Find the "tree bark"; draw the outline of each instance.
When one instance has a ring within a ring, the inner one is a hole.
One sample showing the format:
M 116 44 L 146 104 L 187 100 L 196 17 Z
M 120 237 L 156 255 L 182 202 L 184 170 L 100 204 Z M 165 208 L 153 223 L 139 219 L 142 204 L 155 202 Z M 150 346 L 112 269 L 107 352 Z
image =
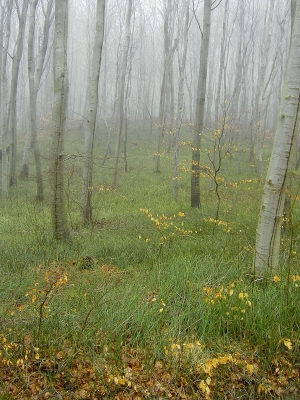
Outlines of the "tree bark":
M 53 7 L 53 0 L 49 0 L 46 11 L 43 8 L 44 16 L 44 25 L 42 41 L 39 53 L 37 56 L 37 63 L 34 49 L 34 45 L 36 17 L 36 11 L 38 0 L 32 0 L 30 7 L 29 23 L 28 44 L 28 65 L 29 87 L 30 113 L 30 128 L 27 132 L 25 142 L 22 166 L 20 177 L 26 179 L 29 175 L 29 154 L 31 147 L 33 148 L 36 165 L 37 193 L 37 200 L 44 200 L 44 187 L 42 173 L 41 159 L 38 141 L 37 130 L 37 98 L 44 67 L 49 38 L 49 33 L 52 21 L 51 14 Z
M 161 172 L 160 164 L 161 156 L 161 143 L 166 127 L 166 109 L 168 81 L 169 76 L 172 65 L 174 54 L 179 42 L 178 35 L 174 40 L 172 46 L 170 42 L 171 42 L 172 38 L 170 36 L 169 28 L 171 15 L 171 0 L 167 0 L 167 6 L 165 10 L 164 25 L 164 65 L 163 74 L 160 92 L 159 113 L 158 119 L 159 123 L 156 140 L 156 150 L 154 156 L 154 172 L 157 173 Z
M 54 93 L 52 114 L 53 122 L 52 151 L 51 184 L 52 182 L 51 205 L 51 213 L 54 237 L 59 240 L 63 240 L 68 239 L 70 235 L 66 217 L 64 191 L 64 140 L 66 124 L 69 87 L 68 83 L 67 54 L 68 22 L 68 0 L 55 0 L 55 24 L 53 56 Z
M 113 188 L 116 188 L 117 184 L 118 169 L 121 140 L 124 120 L 124 105 L 125 89 L 125 85 L 127 65 L 127 60 L 129 51 L 130 41 L 130 29 L 132 10 L 132 6 L 133 0 L 128 0 L 128 4 L 126 17 L 125 36 L 123 55 L 122 63 L 121 68 L 121 75 L 120 80 L 118 109 L 119 111 L 119 122 L 118 127 L 116 147 L 115 154 L 115 159 L 113 173 L 113 180 L 112 184 Z
M 1 125 L 2 137 L 1 141 L 2 143 L 2 149 L 7 149 L 8 130 L 8 126 L 9 118 L 6 116 L 9 115 L 7 106 L 8 100 L 8 93 L 7 70 L 7 60 L 8 56 L 10 56 L 8 51 L 10 39 L 12 10 L 13 0 L 8 1 L 6 4 L 6 21 L 4 21 L 4 9 L 2 9 L 1 22 L 1 26 L 3 29 L 3 41 L 2 39 L 3 47 L 1 50 L 1 103 L 1 117 L 0 121 Z M 8 187 L 7 180 L 8 182 L 7 160 L 6 151 L 4 151 L 2 155 L 2 197 L 7 199 L 8 195 Z
M 208 58 L 210 33 L 211 21 L 211 6 L 212 0 L 205 0 L 204 3 L 203 28 L 203 33 L 200 51 L 200 63 L 198 83 L 195 125 L 193 138 L 192 159 L 191 191 L 191 207 L 201 207 L 200 196 L 200 155 L 201 135 L 203 134 L 205 105 Z
M 96 23 L 96 28 L 94 42 L 92 65 L 91 67 L 88 91 L 88 106 L 86 118 L 85 131 L 84 163 L 82 192 L 81 207 L 83 220 L 88 223 L 92 223 L 92 170 L 93 154 L 95 131 L 96 124 L 99 92 L 98 92 L 101 61 L 102 51 L 104 36 L 105 8 L 105 0 L 97 0 Z
M 279 257 L 281 230 L 283 211 L 292 152 L 293 141 L 296 140 L 296 134 L 297 118 L 299 117 L 300 81 L 300 4 L 298 1 L 295 13 L 291 44 L 281 101 L 273 150 L 265 184 L 258 224 L 254 266 L 256 275 L 265 275 L 271 271 L 279 269 L 280 264 Z
M 179 74 L 178 97 L 178 109 L 175 121 L 176 125 L 174 139 L 174 160 L 173 165 L 174 195 L 174 199 L 178 200 L 179 185 L 178 182 L 178 166 L 179 146 L 180 132 L 183 114 L 184 104 L 184 84 L 186 63 L 188 43 L 189 17 L 189 6 L 190 0 L 186 0 L 185 5 L 185 20 L 183 36 L 182 51 L 182 55 L 178 53 Z
M 17 4 L 16 2 L 19 22 L 19 29 L 17 41 L 16 46 L 16 50 L 14 54 L 12 66 L 12 73 L 10 95 L 10 105 L 9 116 L 8 129 L 11 142 L 10 145 L 11 148 L 10 153 L 11 153 L 10 160 L 10 171 L 9 182 L 10 186 L 14 186 L 17 184 L 16 173 L 17 140 L 17 99 L 18 79 L 21 60 L 23 52 L 24 38 L 27 15 L 29 0 L 24 0 L 21 13 L 18 2 Z

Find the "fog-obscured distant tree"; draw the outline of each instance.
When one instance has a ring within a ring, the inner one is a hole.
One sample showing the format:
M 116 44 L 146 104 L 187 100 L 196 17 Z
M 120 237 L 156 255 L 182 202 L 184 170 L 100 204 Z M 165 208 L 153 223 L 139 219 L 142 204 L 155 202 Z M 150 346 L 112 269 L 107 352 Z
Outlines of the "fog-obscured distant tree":
M 16 8 L 18 17 L 18 34 L 14 53 L 12 63 L 10 87 L 9 108 L 8 114 L 9 118 L 8 123 L 8 136 L 10 140 L 10 171 L 9 182 L 10 186 L 15 186 L 17 182 L 16 173 L 17 144 L 17 99 L 18 83 L 19 71 L 22 57 L 23 53 L 25 29 L 27 18 L 27 13 L 29 2 L 29 0 L 23 0 L 22 11 L 19 1 L 15 1 Z
M 66 125 L 69 85 L 68 80 L 67 55 L 68 41 L 68 0 L 55 0 L 55 18 L 54 37 L 53 60 L 54 92 L 52 115 L 53 124 L 52 131 L 51 168 L 51 214 L 53 227 L 53 231 L 55 238 L 60 240 L 69 238 L 69 231 L 65 209 L 64 182 L 64 163 L 65 159 L 64 150 L 64 140 Z
M 0 49 L 1 71 L 0 82 L 0 110 L 0 122 L 2 138 L 1 139 L 3 149 L 6 149 L 8 144 L 8 92 L 7 71 L 8 57 L 12 58 L 8 51 L 9 47 L 10 38 L 11 30 L 11 24 L 13 0 L 1 2 L 1 40 L 2 46 Z M 7 156 L 5 150 L 2 153 L 2 197 L 5 198 L 8 196 L 8 189 L 7 178 L 8 174 L 7 167 Z
M 160 93 L 159 108 L 158 123 L 159 125 L 156 140 L 156 149 L 154 157 L 154 171 L 159 174 L 160 170 L 161 148 L 161 140 L 164 134 L 166 127 L 166 118 L 167 102 L 170 97 L 171 90 L 172 89 L 168 90 L 168 81 L 172 74 L 171 70 L 174 57 L 174 53 L 178 45 L 179 41 L 178 35 L 173 38 L 174 16 L 174 5 L 171 0 L 167 0 L 165 5 L 164 20 L 164 56 L 163 72 Z
M 40 42 L 38 46 L 38 53 L 35 49 L 36 45 L 34 40 L 36 35 L 36 12 L 38 0 L 32 0 L 30 5 L 29 18 L 28 45 L 28 66 L 29 88 L 29 105 L 30 128 L 26 133 L 22 167 L 20 176 L 23 178 L 28 178 L 29 174 L 29 157 L 30 149 L 33 148 L 36 165 L 37 193 L 37 200 L 44 200 L 44 187 L 43 183 L 41 159 L 38 141 L 37 129 L 37 98 L 42 76 L 44 71 L 45 62 L 48 45 L 50 28 L 53 19 L 51 15 L 54 2 L 53 0 L 48 0 L 47 8 L 45 9 L 42 1 L 41 5 L 44 16 L 43 36 L 39 38 Z
M 182 44 L 178 46 L 178 60 L 179 74 L 178 97 L 178 108 L 177 113 L 175 117 L 175 121 L 176 125 L 174 137 L 174 160 L 173 169 L 174 191 L 174 199 L 177 200 L 178 198 L 179 185 L 178 182 L 178 159 L 179 151 L 180 131 L 182 122 L 184 107 L 184 85 L 185 75 L 186 61 L 188 46 L 189 18 L 189 14 L 190 0 L 185 0 L 184 5 L 185 16 L 183 30 L 183 37 Z
M 118 167 L 119 163 L 120 149 L 122 134 L 124 119 L 124 106 L 125 90 L 125 86 L 127 67 L 128 56 L 130 44 L 130 38 L 131 32 L 130 25 L 131 27 L 132 6 L 133 0 L 128 0 L 127 7 L 125 29 L 125 35 L 122 54 L 121 74 L 119 79 L 118 98 L 118 106 L 119 116 L 117 136 L 115 155 L 114 167 L 113 172 L 113 179 L 112 186 L 115 188 L 117 185 Z
M 217 83 L 217 90 L 215 102 L 215 112 L 214 110 L 215 123 L 220 120 L 223 116 L 223 111 L 224 103 L 226 99 L 224 97 L 221 103 L 221 90 L 223 83 L 226 78 L 225 73 L 225 60 L 226 42 L 227 28 L 228 20 L 229 0 L 225 0 L 225 6 L 223 19 L 221 44 L 220 55 L 219 69 Z M 220 114 L 220 108 L 222 111 Z
M 200 155 L 201 135 L 203 134 L 204 124 L 205 101 L 206 97 L 206 86 L 207 74 L 208 58 L 211 23 L 211 8 L 212 0 L 205 0 L 204 5 L 203 24 L 202 37 L 200 51 L 200 64 L 198 82 L 197 97 L 195 121 L 192 150 L 192 164 L 191 187 L 191 207 L 201 207 L 200 196 Z
M 275 0 L 270 3 L 270 10 L 268 14 L 268 19 L 265 23 L 265 29 L 266 33 L 264 36 L 266 39 L 263 45 L 261 50 L 260 65 L 258 77 L 258 87 L 256 99 L 256 120 L 257 128 L 256 126 L 257 146 L 258 172 L 258 176 L 259 180 L 262 180 L 264 171 L 263 168 L 263 156 L 262 152 L 264 124 L 263 116 L 264 110 L 264 98 L 266 89 L 267 81 L 268 83 L 267 69 L 270 53 L 270 49 L 272 38 L 272 33 L 273 19 Z
M 97 115 L 98 101 L 99 94 L 98 91 L 101 60 L 104 35 L 105 7 L 105 0 L 97 0 L 96 21 L 96 26 L 93 51 L 92 63 L 90 73 L 88 89 L 88 101 L 86 117 L 85 130 L 84 164 L 82 193 L 81 208 L 84 221 L 89 223 L 92 222 L 92 173 L 93 153 L 95 132 Z
M 278 118 L 274 145 L 269 167 L 265 183 L 257 231 L 255 254 L 255 262 L 254 266 L 256 275 L 264 275 L 279 268 L 280 264 L 279 257 L 281 230 L 286 190 L 291 162 L 292 150 L 293 143 L 296 139 L 297 118 L 299 118 L 300 98 L 300 18 L 300 4 L 298 0 L 293 21 L 293 26 L 290 50 Z

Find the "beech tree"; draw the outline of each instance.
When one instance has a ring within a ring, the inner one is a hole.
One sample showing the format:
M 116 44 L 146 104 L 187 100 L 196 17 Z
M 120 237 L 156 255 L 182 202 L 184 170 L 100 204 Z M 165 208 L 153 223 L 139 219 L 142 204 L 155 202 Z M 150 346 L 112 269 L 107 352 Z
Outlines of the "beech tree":
M 29 98 L 30 108 L 29 112 L 30 116 L 30 129 L 27 131 L 24 149 L 22 168 L 20 176 L 23 178 L 28 178 L 29 174 L 29 152 L 32 146 L 36 164 L 37 194 L 37 200 L 44 200 L 44 187 L 42 173 L 41 159 L 38 141 L 37 130 L 37 97 L 44 69 L 45 60 L 48 46 L 49 35 L 52 19 L 51 15 L 53 6 L 53 0 L 49 0 L 46 9 L 44 9 L 43 3 L 41 3 L 44 16 L 44 23 L 43 34 L 38 54 L 36 56 L 34 39 L 36 34 L 36 11 L 38 0 L 32 0 L 30 5 L 29 22 L 28 45 L 28 66 L 29 88 Z
M 1 101 L 0 110 L 1 108 L 0 120 L 2 137 L 1 139 L 3 152 L 2 150 L 2 197 L 5 198 L 8 196 L 8 191 L 7 178 L 8 174 L 7 167 L 7 157 L 5 149 L 7 148 L 8 142 L 8 109 L 7 105 L 8 101 L 8 93 L 7 70 L 7 61 L 8 57 L 12 58 L 12 55 L 8 52 L 9 47 L 11 28 L 12 10 L 13 4 L 13 0 L 9 0 L 4 6 L 1 2 L 1 41 L 4 45 L 0 48 L 1 62 L 1 87 L 0 85 L 1 93 Z
M 201 207 L 200 196 L 200 155 L 201 135 L 203 134 L 204 124 L 205 101 L 206 97 L 206 84 L 207 76 L 208 56 L 210 35 L 211 19 L 211 8 L 212 0 L 204 0 L 203 29 L 200 53 L 200 63 L 197 95 L 196 112 L 194 133 L 193 137 L 192 160 L 191 190 L 191 207 Z
M 19 28 L 15 51 L 13 55 L 11 74 L 10 96 L 9 103 L 9 112 L 8 114 L 9 118 L 7 126 L 8 128 L 8 136 L 10 140 L 11 151 L 10 164 L 10 173 L 9 182 L 10 186 L 15 186 L 17 182 L 16 175 L 16 168 L 17 146 L 17 100 L 18 82 L 19 72 L 21 60 L 23 54 L 24 40 L 25 30 L 29 0 L 24 0 L 21 11 L 20 5 L 18 1 L 15 2 L 17 11 L 19 24 Z
M 97 0 L 96 22 L 96 26 L 94 42 L 93 55 L 89 81 L 88 94 L 88 105 L 86 117 L 85 130 L 84 166 L 83 175 L 82 198 L 81 209 L 82 207 L 82 215 L 85 222 L 92 222 L 92 165 L 94 141 L 96 123 L 98 102 L 98 91 L 101 59 L 104 35 L 105 4 L 105 0 Z
M 68 22 L 68 0 L 55 0 L 55 17 L 53 59 L 54 93 L 52 115 L 53 125 L 51 159 L 52 164 L 51 169 L 52 196 L 51 203 L 51 212 L 54 235 L 56 239 L 69 239 L 69 231 L 66 218 L 64 192 L 64 140 L 66 125 L 68 97 L 69 86 L 68 81 L 67 56 Z
M 189 12 L 190 0 L 186 0 L 184 4 L 185 18 L 184 20 L 182 45 L 177 47 L 182 47 L 182 51 L 181 55 L 178 48 L 179 83 L 178 92 L 178 110 L 175 119 L 176 126 L 175 130 L 174 139 L 174 158 L 173 169 L 174 191 L 174 199 L 177 200 L 178 198 L 179 185 L 178 184 L 178 163 L 180 131 L 182 122 L 184 105 L 184 87 L 185 73 L 188 44 L 189 16 Z
M 121 143 L 122 132 L 124 120 L 124 107 L 125 89 L 125 85 L 127 66 L 127 62 L 129 50 L 130 42 L 130 31 L 132 11 L 132 6 L 133 0 L 128 0 L 127 7 L 124 44 L 122 57 L 121 72 L 119 88 L 118 95 L 118 106 L 119 116 L 117 136 L 115 155 L 115 159 L 113 173 L 113 179 L 112 186 L 115 188 L 117 185 L 117 180 L 119 160 L 120 147 Z
M 300 92 L 300 3 L 298 0 L 295 10 L 289 56 L 281 99 L 273 150 L 265 183 L 260 212 L 257 231 L 254 266 L 256 275 L 265 275 L 270 271 L 278 269 L 280 265 L 279 255 L 280 245 L 281 229 L 286 191 L 291 161 L 293 143 L 296 139 L 297 118 L 299 118 Z
M 158 173 L 161 172 L 160 168 L 161 146 L 161 139 L 164 135 L 166 127 L 166 117 L 167 101 L 170 99 L 171 89 L 168 92 L 168 81 L 172 75 L 172 68 L 174 53 L 177 48 L 179 41 L 178 34 L 174 39 L 172 38 L 173 24 L 174 22 L 172 18 L 174 13 L 174 3 L 172 9 L 172 4 L 171 0 L 167 0 L 167 3 L 165 4 L 164 21 L 164 58 L 163 73 L 160 92 L 159 108 L 159 112 L 158 119 L 159 125 L 156 140 L 156 150 L 154 156 L 154 172 Z M 170 82 L 171 86 L 173 85 L 173 82 Z

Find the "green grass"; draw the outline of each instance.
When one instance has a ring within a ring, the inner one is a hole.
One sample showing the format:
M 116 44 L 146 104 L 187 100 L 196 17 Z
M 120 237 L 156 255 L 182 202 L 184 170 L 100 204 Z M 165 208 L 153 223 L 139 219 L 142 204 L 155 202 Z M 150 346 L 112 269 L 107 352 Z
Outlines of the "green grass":
M 254 283 L 252 279 L 252 265 L 256 228 L 263 185 L 255 179 L 254 168 L 248 165 L 246 157 L 242 166 L 242 172 L 238 175 L 236 154 L 222 161 L 219 220 L 215 221 L 218 203 L 215 191 L 209 191 L 209 177 L 201 176 L 201 209 L 191 209 L 189 203 L 189 190 L 190 174 L 182 170 L 189 170 L 190 147 L 184 144 L 180 150 L 180 190 L 178 202 L 173 200 L 172 154 L 164 153 L 162 157 L 162 173 L 153 174 L 153 160 L 154 138 L 139 135 L 133 131 L 128 148 L 129 171 L 125 173 L 120 167 L 117 190 L 111 190 L 113 158 L 101 167 L 105 146 L 104 139 L 95 151 L 93 206 L 94 226 L 87 228 L 80 219 L 81 157 L 69 157 L 66 163 L 66 186 L 68 219 L 72 232 L 72 240 L 58 244 L 53 238 L 51 228 L 48 186 L 46 202 L 39 203 L 34 200 L 35 180 L 20 181 L 18 187 L 12 190 L 8 200 L 1 200 L 0 319 L 2 323 L 0 337 L 17 344 L 15 348 L 2 350 L 2 357 L 11 357 L 12 362 L 25 357 L 24 337 L 29 338 L 45 359 L 55 357 L 58 351 L 65 349 L 64 367 L 79 357 L 94 361 L 99 357 L 111 373 L 116 375 L 126 365 L 124 349 L 135 349 L 145 364 L 154 369 L 158 359 L 194 383 L 201 362 L 217 355 L 239 352 L 241 359 L 255 362 L 259 371 L 254 378 L 240 389 L 242 394 L 248 384 L 256 397 L 257 388 L 264 378 L 272 376 L 275 361 L 284 358 L 297 369 L 299 364 L 300 281 L 293 281 L 287 274 L 290 236 L 283 236 L 282 270 L 279 274 L 281 282 Z M 175 343 L 183 350 L 183 344 L 198 342 L 205 347 L 201 354 L 194 353 L 186 361 L 184 351 L 179 362 L 178 348 L 170 345 Z M 299 275 L 298 245 L 296 240 L 290 260 L 291 275 Z M 66 145 L 66 153 L 72 156 L 81 145 L 82 138 L 69 136 Z M 298 206 L 296 201 L 294 208 L 294 239 L 299 235 Z M 114 398 L 115 393 L 100 371 L 108 398 Z M 191 398 L 199 398 L 199 387 L 192 382 L 189 387 Z M 284 338 L 293 343 L 290 351 L 284 344 Z M 261 394 L 277 396 L 274 388 Z M 285 389 L 295 386 L 293 375 Z M 53 272 L 49 283 L 45 279 L 48 270 Z M 45 175 L 46 187 L 48 166 L 45 159 Z M 60 281 L 64 274 L 69 278 L 67 283 Z M 238 362 L 234 360 L 232 368 L 237 368 Z M 218 392 L 216 382 L 210 385 Z M 224 382 L 231 379 L 225 373 Z M 208 164 L 203 153 L 203 164 Z M 212 378 L 218 376 L 217 368 Z M 106 354 L 105 347 L 112 349 Z

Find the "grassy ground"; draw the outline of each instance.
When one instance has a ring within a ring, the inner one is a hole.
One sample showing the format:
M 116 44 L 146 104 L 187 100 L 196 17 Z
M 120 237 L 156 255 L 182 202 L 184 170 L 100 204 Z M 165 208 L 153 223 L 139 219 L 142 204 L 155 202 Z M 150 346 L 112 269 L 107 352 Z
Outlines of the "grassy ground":
M 128 152 L 129 171 L 125 173 L 120 167 L 118 189 L 111 189 L 113 157 L 101 166 L 106 143 L 100 141 L 95 150 L 94 187 L 94 225 L 88 228 L 82 224 L 79 211 L 82 161 L 82 137 L 74 132 L 67 137 L 66 187 L 68 220 L 72 231 L 72 241 L 57 244 L 52 238 L 49 201 L 38 203 L 34 201 L 35 179 L 20 182 L 18 188 L 12 190 L 9 199 L 1 202 L 0 317 L 0 399 L 199 399 L 300 398 L 299 349 L 300 293 L 298 204 L 295 200 L 293 230 L 283 235 L 282 270 L 265 283 L 254 283 L 252 277 L 253 247 L 263 185 L 255 177 L 255 168 L 248 163 L 248 152 L 241 153 L 240 172 L 238 166 L 239 152 L 235 150 L 223 159 L 219 178 L 220 205 L 215 190 L 209 190 L 209 179 L 204 170 L 201 180 L 201 208 L 196 210 L 189 206 L 190 146 L 183 142 L 180 151 L 179 200 L 173 201 L 172 153 L 162 154 L 162 173 L 153 174 L 154 139 L 134 130 L 129 137 Z M 210 166 L 206 153 L 210 146 L 204 141 L 202 159 L 203 165 Z M 47 184 L 47 152 L 44 152 L 45 178 Z M 185 130 L 186 142 L 191 135 Z M 265 150 L 266 159 L 270 151 L 268 146 Z M 48 139 L 42 138 L 46 149 Z

